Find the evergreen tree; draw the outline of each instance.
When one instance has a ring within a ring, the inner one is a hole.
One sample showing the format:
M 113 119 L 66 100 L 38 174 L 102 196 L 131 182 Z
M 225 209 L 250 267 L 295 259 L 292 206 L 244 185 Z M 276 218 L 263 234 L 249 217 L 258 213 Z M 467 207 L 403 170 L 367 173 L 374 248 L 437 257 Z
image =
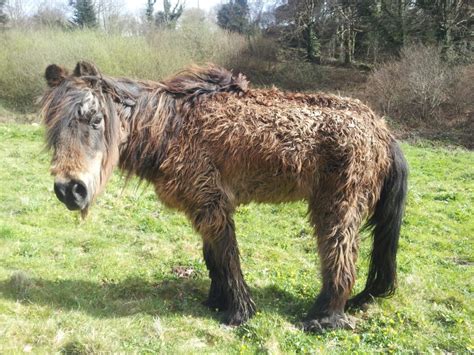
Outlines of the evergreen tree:
M 249 8 L 247 0 L 231 0 L 229 3 L 222 5 L 217 14 L 218 25 L 223 28 L 233 32 L 243 33 L 247 33 L 250 29 L 249 18 Z
M 80 27 L 96 27 L 98 23 L 96 14 L 92 0 L 71 0 L 70 5 L 74 8 L 74 12 L 72 22 Z

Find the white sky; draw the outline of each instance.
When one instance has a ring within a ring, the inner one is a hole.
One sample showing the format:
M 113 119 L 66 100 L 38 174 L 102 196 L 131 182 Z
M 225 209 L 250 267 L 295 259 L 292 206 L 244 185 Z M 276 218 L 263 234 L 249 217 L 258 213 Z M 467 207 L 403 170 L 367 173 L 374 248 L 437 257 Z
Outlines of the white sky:
M 215 6 L 222 3 L 227 2 L 224 0 L 185 0 L 185 8 L 189 9 L 190 8 L 197 8 L 198 6 L 202 9 L 207 11 L 211 9 Z M 127 9 L 134 13 L 138 11 L 144 10 L 146 5 L 146 0 L 125 0 L 127 5 Z M 163 0 L 157 0 L 155 6 L 155 10 L 159 10 L 162 9 Z M 172 0 L 173 6 L 176 2 L 176 0 Z
M 24 0 L 17 3 L 26 13 L 33 13 L 40 5 L 44 3 L 52 5 L 59 5 L 67 9 L 70 9 L 69 2 L 68 0 Z M 181 0 L 181 3 L 184 3 L 186 9 L 196 8 L 198 7 L 206 11 L 213 9 L 217 5 L 228 2 L 228 0 Z M 125 4 L 125 11 L 137 15 L 145 11 L 147 0 L 119 0 L 118 4 Z M 155 6 L 155 11 L 162 10 L 163 0 L 157 0 Z M 173 6 L 177 0 L 171 0 Z M 13 0 L 12 3 L 16 3 Z

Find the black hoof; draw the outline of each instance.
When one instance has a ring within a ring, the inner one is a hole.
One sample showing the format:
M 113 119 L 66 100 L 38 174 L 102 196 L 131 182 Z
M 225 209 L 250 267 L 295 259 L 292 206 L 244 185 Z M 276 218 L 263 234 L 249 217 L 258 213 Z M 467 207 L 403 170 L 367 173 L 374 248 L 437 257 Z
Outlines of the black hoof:
M 356 319 L 352 317 L 345 314 L 334 314 L 329 316 L 321 318 L 307 320 L 302 323 L 302 329 L 307 332 L 316 333 L 320 333 L 326 330 L 339 329 L 348 329 L 353 330 L 355 329 Z
M 228 309 L 226 302 L 222 299 L 208 299 L 204 301 L 201 304 L 208 308 L 212 310 L 220 312 L 225 311 Z
M 228 312 L 223 321 L 226 324 L 232 326 L 238 326 L 244 323 L 250 319 L 256 312 L 256 308 L 254 302 L 250 300 L 250 302 L 244 306 L 237 310 L 233 311 L 232 310 Z
M 374 302 L 374 297 L 371 295 L 367 293 L 362 292 L 352 298 L 348 300 L 345 306 L 345 310 L 367 310 L 370 303 Z

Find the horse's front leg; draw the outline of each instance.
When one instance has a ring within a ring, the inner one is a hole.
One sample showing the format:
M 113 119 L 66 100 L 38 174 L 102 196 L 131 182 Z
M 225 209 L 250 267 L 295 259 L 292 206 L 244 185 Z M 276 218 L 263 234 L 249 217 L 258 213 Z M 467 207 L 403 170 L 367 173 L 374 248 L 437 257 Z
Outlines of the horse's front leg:
M 218 270 L 218 266 L 216 263 L 213 249 L 212 245 L 209 241 L 203 240 L 203 253 L 205 262 L 208 270 L 211 283 L 209 293 L 207 300 L 202 303 L 211 309 L 221 311 L 226 311 L 228 308 L 227 300 L 224 287 L 223 288 L 224 283 Z
M 208 300 L 204 303 L 211 308 L 228 311 L 224 322 L 230 325 L 238 325 L 243 323 L 255 314 L 255 306 L 243 277 L 240 264 L 238 247 L 235 235 L 234 223 L 231 217 L 227 214 L 223 214 L 222 211 L 214 211 L 207 209 L 199 213 L 194 220 L 195 227 L 202 234 L 204 245 L 204 256 L 211 280 L 211 285 Z

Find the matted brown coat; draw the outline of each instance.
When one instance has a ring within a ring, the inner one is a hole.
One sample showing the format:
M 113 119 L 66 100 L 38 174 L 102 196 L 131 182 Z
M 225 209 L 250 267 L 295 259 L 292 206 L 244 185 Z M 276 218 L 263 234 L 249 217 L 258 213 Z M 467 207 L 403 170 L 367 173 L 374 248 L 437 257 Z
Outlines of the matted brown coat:
M 323 280 L 322 289 L 303 324 L 307 331 L 319 331 L 325 328 L 354 327 L 353 319 L 344 313 L 344 308 L 361 306 L 376 297 L 393 293 L 396 281 L 396 253 L 406 194 L 407 166 L 400 148 L 388 130 L 384 121 L 358 100 L 320 93 L 316 94 L 285 93 L 276 89 L 250 89 L 246 79 L 216 66 L 190 68 L 163 82 L 139 81 L 106 77 L 91 63 L 79 62 L 72 75 L 54 64 L 46 69 L 46 79 L 50 87 L 41 100 L 48 145 L 53 149 L 52 171 L 55 178 L 55 194 L 70 210 L 81 210 L 84 216 L 117 164 L 128 176 L 135 175 L 152 183 L 160 199 L 168 206 L 183 211 L 203 238 L 204 256 L 211 280 L 209 296 L 205 304 L 211 308 L 226 311 L 224 321 L 237 326 L 255 314 L 255 305 L 242 275 L 232 215 L 238 205 L 253 201 L 274 203 L 299 200 L 308 201 L 310 219 L 317 237 Z M 365 218 L 375 240 L 365 290 L 348 301 L 356 278 L 355 270 L 359 241 L 358 232 Z

